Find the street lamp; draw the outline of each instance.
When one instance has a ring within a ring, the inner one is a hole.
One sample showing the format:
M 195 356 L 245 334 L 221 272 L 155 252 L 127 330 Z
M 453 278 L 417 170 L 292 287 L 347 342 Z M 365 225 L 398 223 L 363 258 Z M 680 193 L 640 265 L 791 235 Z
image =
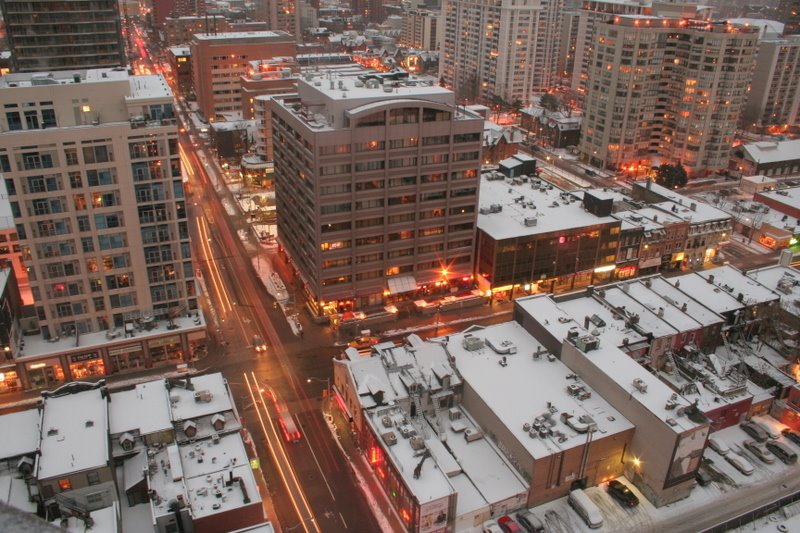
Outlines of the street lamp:
M 325 377 L 327 378 L 308 377 L 306 381 L 307 383 L 311 383 L 314 381 L 319 381 L 317 382 L 325 383 L 326 385 L 325 392 L 326 390 L 326 396 L 330 396 L 330 378 Z

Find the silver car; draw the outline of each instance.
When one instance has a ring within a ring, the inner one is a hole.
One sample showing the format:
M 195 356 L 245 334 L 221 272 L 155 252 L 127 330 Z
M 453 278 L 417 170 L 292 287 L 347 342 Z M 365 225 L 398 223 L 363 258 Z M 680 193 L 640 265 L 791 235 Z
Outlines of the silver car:
M 756 442 L 752 440 L 746 440 L 743 442 L 743 446 L 757 457 L 763 462 L 769 464 L 773 464 L 775 461 L 775 456 L 762 444 Z

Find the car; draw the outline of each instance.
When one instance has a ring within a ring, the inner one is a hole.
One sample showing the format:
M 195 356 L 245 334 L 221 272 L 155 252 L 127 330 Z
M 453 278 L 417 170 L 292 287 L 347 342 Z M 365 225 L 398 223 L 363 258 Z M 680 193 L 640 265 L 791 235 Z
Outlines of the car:
M 588 176 L 595 176 L 598 174 L 593 170 L 589 169 L 585 169 L 585 174 Z
M 743 442 L 743 446 L 757 457 L 763 462 L 769 464 L 773 464 L 775 461 L 775 456 L 762 444 L 756 442 L 752 440 L 746 440 Z
M 544 533 L 545 529 L 544 524 L 540 518 L 532 512 L 527 510 L 517 513 L 516 518 L 520 525 L 529 533 Z
M 731 452 L 725 456 L 726 461 L 734 467 L 743 474 L 748 476 L 753 474 L 754 470 L 752 463 L 741 455 L 735 452 Z
M 751 437 L 758 442 L 766 442 L 769 438 L 769 436 L 763 428 L 751 422 L 743 422 L 739 424 L 741 429 Z
M 695 474 L 695 478 L 698 483 L 702 486 L 706 486 L 712 483 L 713 479 L 711 475 L 704 469 L 698 469 Z
M 758 426 L 763 429 L 770 439 L 775 440 L 779 439 L 781 435 L 779 431 L 777 431 L 774 427 L 767 423 L 759 421 L 751 420 L 750 422 Z
M 718 437 L 713 436 L 708 438 L 708 446 L 713 450 L 719 454 L 723 456 L 730 452 L 730 448 L 723 440 Z
M 624 507 L 636 507 L 639 503 L 639 499 L 631 490 L 627 485 L 618 480 L 612 480 L 608 482 L 607 488 L 608 494 Z
M 504 533 L 522 533 L 521 527 L 509 516 L 506 515 L 501 517 L 496 521 Z
M 266 352 L 267 346 L 263 339 L 258 335 L 253 335 L 253 344 L 254 348 L 257 353 Z
M 768 450 L 785 464 L 795 464 L 797 461 L 797 455 L 790 447 L 783 443 L 774 441 L 768 441 L 765 445 Z
M 797 445 L 800 446 L 800 434 L 787 428 L 782 430 L 782 434 L 783 436 Z

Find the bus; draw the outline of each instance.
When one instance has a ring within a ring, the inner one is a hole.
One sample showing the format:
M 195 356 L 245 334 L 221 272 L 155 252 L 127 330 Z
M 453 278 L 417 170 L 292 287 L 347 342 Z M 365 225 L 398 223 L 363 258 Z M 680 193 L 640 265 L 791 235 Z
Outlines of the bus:
M 286 441 L 291 443 L 298 442 L 302 436 L 292 415 L 285 404 L 279 401 L 278 397 L 273 390 L 267 389 L 264 393 L 272 399 L 273 405 L 278 416 L 278 422 L 280 426 L 283 437 Z

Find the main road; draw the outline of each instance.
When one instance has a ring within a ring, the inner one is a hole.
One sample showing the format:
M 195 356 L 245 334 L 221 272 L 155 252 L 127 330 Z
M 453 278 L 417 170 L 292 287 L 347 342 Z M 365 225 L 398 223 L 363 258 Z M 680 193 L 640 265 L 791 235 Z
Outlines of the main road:
M 306 383 L 309 378 L 325 381 L 331 377 L 331 359 L 338 351 L 331 344 L 314 346 L 295 337 L 258 278 L 252 264 L 252 256 L 260 251 L 257 245 L 246 248 L 238 232 L 245 222 L 236 209 L 233 197 L 217 176 L 214 164 L 194 149 L 190 137 L 191 123 L 182 116 L 187 130 L 180 135 L 183 162 L 188 181 L 187 203 L 196 260 L 210 298 L 209 322 L 213 341 L 224 355 L 207 370 L 222 371 L 229 380 L 245 425 L 254 439 L 277 515 L 283 530 L 314 532 L 379 531 L 379 527 L 357 484 L 347 459 L 338 446 L 323 417 L 320 382 Z M 281 434 L 276 405 L 287 408 L 303 436 L 296 442 L 287 442 Z M 256 352 L 252 342 L 255 334 L 267 340 L 267 352 Z

